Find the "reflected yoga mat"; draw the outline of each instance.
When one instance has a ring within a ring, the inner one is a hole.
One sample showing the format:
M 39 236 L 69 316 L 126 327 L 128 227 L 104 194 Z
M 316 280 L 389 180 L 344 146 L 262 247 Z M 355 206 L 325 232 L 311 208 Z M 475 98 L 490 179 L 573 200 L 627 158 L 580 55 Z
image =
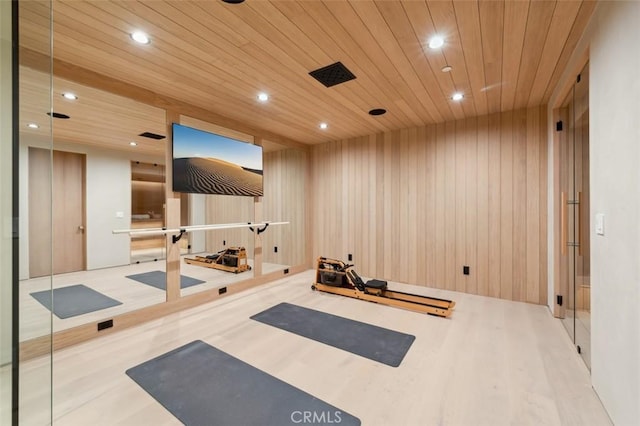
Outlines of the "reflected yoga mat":
M 415 339 L 415 336 L 372 325 L 365 323 L 287 303 L 282 303 L 250 317 L 255 320 L 361 356 L 393 367 L 398 367 Z
M 154 287 L 162 290 L 166 290 L 166 273 L 163 271 L 151 271 L 127 276 L 125 277 Z M 180 275 L 181 283 L 180 287 L 181 289 L 204 283 L 205 281 L 182 275 Z
M 126 374 L 183 423 L 188 426 L 233 425 L 244 425 L 276 426 L 301 424 L 306 419 L 316 425 L 332 424 L 349 425 L 360 425 L 359 419 L 232 356 L 201 341 L 195 341 L 127 370 Z
M 108 308 L 122 304 L 122 302 L 111 298 L 82 284 L 64 287 L 31 293 L 34 298 L 60 319 L 64 319 Z

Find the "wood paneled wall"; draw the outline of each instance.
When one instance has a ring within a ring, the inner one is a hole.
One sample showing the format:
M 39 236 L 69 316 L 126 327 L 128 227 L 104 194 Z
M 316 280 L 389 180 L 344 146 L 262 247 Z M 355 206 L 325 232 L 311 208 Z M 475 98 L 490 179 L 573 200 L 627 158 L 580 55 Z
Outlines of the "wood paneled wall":
M 344 259 L 352 253 L 356 269 L 361 275 L 531 303 L 546 303 L 547 281 L 547 239 L 546 235 L 547 185 L 546 107 L 543 106 L 355 138 L 315 146 L 312 155 L 313 254 Z M 463 265 L 470 265 L 470 275 L 463 275 Z
M 285 265 L 299 265 L 307 262 L 306 255 L 306 238 L 305 234 L 306 222 L 305 200 L 307 179 L 308 161 L 308 154 L 302 151 L 294 149 L 277 150 L 264 153 L 264 180 L 263 219 L 273 221 L 289 221 L 289 225 L 275 226 L 262 233 L 263 253 L 263 261 Z M 274 247 L 278 247 L 278 252 L 274 252 Z

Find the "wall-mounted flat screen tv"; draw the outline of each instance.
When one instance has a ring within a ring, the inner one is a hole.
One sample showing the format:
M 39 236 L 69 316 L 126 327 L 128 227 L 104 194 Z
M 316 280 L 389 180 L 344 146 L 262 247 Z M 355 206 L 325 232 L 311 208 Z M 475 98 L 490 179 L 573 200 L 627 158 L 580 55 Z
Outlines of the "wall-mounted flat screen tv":
M 172 127 L 173 135 L 173 192 L 232 195 L 243 196 L 263 196 L 263 156 L 262 147 L 223 136 L 174 123 Z

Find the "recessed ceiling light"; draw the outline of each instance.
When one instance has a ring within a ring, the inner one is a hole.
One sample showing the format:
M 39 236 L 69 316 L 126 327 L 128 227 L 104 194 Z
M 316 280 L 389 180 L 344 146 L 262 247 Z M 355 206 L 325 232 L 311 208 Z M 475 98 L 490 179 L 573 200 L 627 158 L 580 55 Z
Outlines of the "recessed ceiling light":
M 231 4 L 239 4 L 244 2 L 246 0 L 223 0 L 223 2 Z
M 458 92 L 459 93 L 454 93 L 451 98 L 451 99 L 455 101 L 459 101 L 463 99 L 464 97 L 464 95 L 463 94 Z
M 452 71 L 452 67 L 449 65 L 444 65 L 446 66 L 442 67 L 441 71 L 447 73 L 445 72 L 449 72 Z
M 32 129 L 37 129 L 39 128 L 38 124 L 34 123 L 30 123 L 26 126 Z
M 263 92 L 264 93 L 260 93 L 257 95 L 257 99 L 261 102 L 265 102 L 269 100 L 269 96 L 268 94 Z
M 61 95 L 66 99 L 71 100 L 77 100 L 78 98 L 74 93 L 68 92 L 66 92 Z
M 140 44 L 149 44 L 150 40 L 149 36 L 145 33 L 141 31 L 136 31 L 132 33 L 131 33 L 130 37 L 136 42 Z
M 443 46 L 444 44 L 444 38 L 440 36 L 434 36 L 429 40 L 428 44 L 429 48 L 433 49 L 437 49 Z
M 319 125 L 320 129 L 324 129 L 323 130 L 328 128 L 328 124 L 323 122 L 324 123 L 320 123 Z
M 131 141 L 129 144 L 131 146 L 137 146 L 137 143 L 135 141 Z

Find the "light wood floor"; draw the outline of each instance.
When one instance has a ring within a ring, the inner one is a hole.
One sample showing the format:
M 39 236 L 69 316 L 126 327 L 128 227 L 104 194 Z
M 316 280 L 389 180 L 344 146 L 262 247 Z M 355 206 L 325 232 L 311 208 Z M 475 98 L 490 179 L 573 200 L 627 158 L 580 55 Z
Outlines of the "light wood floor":
M 202 340 L 361 419 L 363 425 L 468 425 L 472 426 L 521 425 L 609 425 L 610 421 L 591 387 L 588 371 L 571 344 L 561 323 L 552 317 L 546 307 L 390 283 L 392 288 L 456 300 L 457 307 L 450 320 L 311 291 L 312 270 L 251 290 L 60 351 L 53 355 L 54 425 L 179 425 L 178 421 L 125 374 L 127 369 L 196 339 Z M 400 367 L 393 368 L 251 320 L 250 316 L 283 301 L 416 335 L 416 339 Z M 46 385 L 51 363 L 46 357 L 24 363 L 21 370 L 23 399 L 21 425 L 43 425 L 47 423 L 49 393 Z

